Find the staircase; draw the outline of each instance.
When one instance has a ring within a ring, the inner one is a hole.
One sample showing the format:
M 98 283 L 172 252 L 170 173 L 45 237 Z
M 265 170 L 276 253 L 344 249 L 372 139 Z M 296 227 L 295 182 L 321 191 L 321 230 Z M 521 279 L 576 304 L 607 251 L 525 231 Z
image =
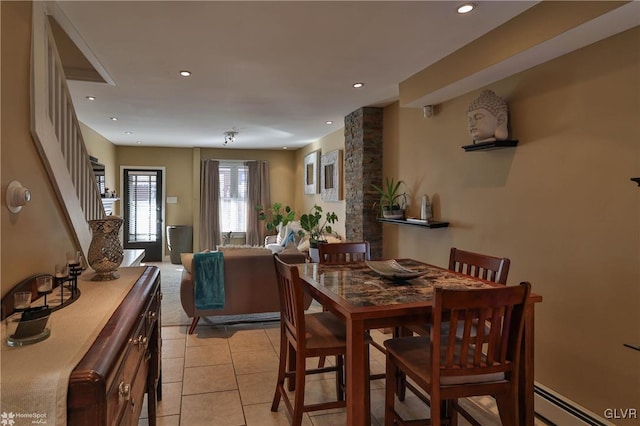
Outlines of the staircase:
M 32 134 L 40 155 L 64 212 L 75 240 L 76 246 L 81 248 L 86 258 L 91 240 L 91 232 L 88 224 L 89 220 L 105 218 L 105 213 L 100 194 L 74 109 L 61 62 L 56 47 L 46 11 L 45 2 L 33 2 L 32 60 L 31 79 L 32 88 L 31 127 Z

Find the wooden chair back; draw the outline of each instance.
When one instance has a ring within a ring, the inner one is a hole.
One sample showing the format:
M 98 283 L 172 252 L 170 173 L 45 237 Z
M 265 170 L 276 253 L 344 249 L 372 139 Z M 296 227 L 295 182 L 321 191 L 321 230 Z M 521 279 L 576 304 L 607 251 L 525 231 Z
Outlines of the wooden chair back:
M 462 250 L 455 248 L 451 248 L 449 262 L 449 269 L 461 273 L 501 284 L 506 285 L 510 264 L 509 258 L 501 258 Z
M 299 273 L 297 267 L 285 263 L 280 259 L 278 255 L 274 255 L 274 260 L 280 300 L 281 320 L 287 335 L 292 341 L 298 343 L 298 337 L 304 339 L 305 332 L 304 307 L 304 294 L 302 286 L 299 283 Z
M 451 399 L 467 396 L 465 392 L 452 386 L 459 382 L 458 386 L 471 386 L 475 395 L 490 395 L 501 392 L 500 387 L 510 386 L 516 391 L 524 321 L 524 308 L 531 289 L 528 281 L 516 286 L 476 290 L 448 290 L 441 288 L 435 288 L 431 333 L 431 372 L 433 392 L 439 392 L 441 396 L 435 399 Z M 439 332 L 444 316 L 451 324 L 446 334 Z M 486 328 L 480 327 L 476 329 L 477 336 L 472 333 L 475 323 L 483 323 L 486 321 L 492 325 Z
M 351 242 L 324 244 L 319 244 L 318 249 L 320 264 L 342 264 L 368 260 L 370 260 L 370 245 L 368 241 L 364 241 L 362 242 Z

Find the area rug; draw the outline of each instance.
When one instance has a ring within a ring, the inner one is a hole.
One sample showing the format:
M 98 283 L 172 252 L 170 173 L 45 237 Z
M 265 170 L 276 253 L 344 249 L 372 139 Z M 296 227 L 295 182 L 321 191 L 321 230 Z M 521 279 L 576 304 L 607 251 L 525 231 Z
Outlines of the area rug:
M 180 301 L 180 283 L 183 266 L 180 264 L 173 264 L 169 262 L 167 257 L 167 261 L 161 262 L 145 262 L 144 265 L 156 266 L 160 269 L 161 279 L 161 289 L 163 295 L 161 305 L 161 316 L 162 326 L 169 326 L 190 325 L 192 320 L 185 314 Z M 273 313 L 250 314 L 244 315 L 231 315 L 204 317 L 200 320 L 199 325 L 206 324 L 214 325 L 242 323 L 247 322 L 254 322 L 279 321 L 279 312 Z

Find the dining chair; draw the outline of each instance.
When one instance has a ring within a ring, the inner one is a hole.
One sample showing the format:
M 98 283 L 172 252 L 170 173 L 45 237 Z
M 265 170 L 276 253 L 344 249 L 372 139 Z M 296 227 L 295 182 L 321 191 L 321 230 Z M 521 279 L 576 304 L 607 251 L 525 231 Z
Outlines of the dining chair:
M 367 241 L 362 241 L 358 242 L 348 242 L 325 244 L 318 244 L 319 260 L 320 264 L 340 265 L 370 260 L 370 243 Z M 372 339 L 370 344 L 384 353 L 385 349 L 382 345 Z M 323 367 L 326 360 L 322 357 L 319 360 L 318 367 Z M 370 376 L 372 380 L 383 378 L 382 374 Z
M 299 272 L 295 265 L 287 265 L 275 254 L 274 259 L 279 290 L 281 315 L 280 326 L 280 348 L 278 376 L 271 411 L 277 412 L 281 398 L 283 399 L 292 421 L 292 425 L 300 425 L 305 412 L 345 407 L 344 388 L 344 358 L 346 354 L 346 332 L 344 323 L 330 312 L 305 313 L 303 301 L 303 286 L 300 282 Z M 308 405 L 304 404 L 306 375 L 317 374 L 333 371 L 336 375 L 336 400 Z M 310 369 L 306 369 L 306 359 L 321 356 L 336 356 L 335 366 Z M 294 391 L 293 403 L 285 389 L 285 379 L 289 379 L 289 390 Z M 369 385 L 367 380 L 365 394 L 369 396 Z M 368 343 L 365 348 L 368 355 Z
M 368 241 L 363 241 L 361 242 L 348 242 L 325 244 L 319 244 L 318 248 L 320 264 L 344 264 L 361 261 L 370 260 L 370 245 Z
M 496 399 L 502 425 L 518 425 L 518 392 L 521 344 L 524 322 L 524 308 L 531 289 L 529 282 L 524 282 L 517 286 L 467 290 L 449 290 L 437 287 L 435 289 L 429 336 L 399 337 L 385 341 L 387 351 L 386 366 L 385 425 L 405 424 L 395 407 L 395 396 L 399 375 L 405 375 L 429 395 L 431 425 L 438 426 L 444 421 L 450 423 L 455 412 L 459 412 L 473 424 L 480 424 L 458 405 L 457 398 L 486 395 L 493 395 Z M 487 343 L 475 344 L 478 340 L 471 336 L 472 323 L 489 321 L 488 335 L 484 338 L 485 328 L 477 328 L 478 336 Z M 439 332 L 444 317 L 452 323 L 446 334 Z M 462 337 L 457 335 L 458 323 L 464 324 Z
M 453 247 L 450 249 L 449 264 L 448 269 L 459 273 L 506 285 L 510 264 L 510 258 L 503 258 L 462 250 Z M 428 335 L 430 331 L 430 323 L 416 324 L 405 327 L 411 332 L 421 335 Z M 401 379 L 398 385 L 399 397 L 403 401 L 405 393 L 405 386 L 412 388 L 412 385 L 405 382 Z M 477 323 L 473 323 L 470 336 L 475 337 L 477 333 Z M 449 322 L 443 321 L 441 331 L 446 333 L 449 328 Z M 461 335 L 460 323 L 456 334 Z M 416 389 L 412 389 L 415 393 Z
M 461 273 L 497 283 L 506 285 L 510 264 L 510 259 L 506 258 L 501 258 L 462 250 L 455 248 L 451 248 L 449 260 L 449 269 Z

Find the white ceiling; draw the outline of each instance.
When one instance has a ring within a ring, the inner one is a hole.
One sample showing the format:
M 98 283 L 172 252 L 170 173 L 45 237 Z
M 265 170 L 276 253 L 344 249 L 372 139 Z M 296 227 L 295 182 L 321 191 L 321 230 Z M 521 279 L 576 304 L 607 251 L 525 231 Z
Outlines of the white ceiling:
M 397 99 L 400 82 L 537 3 L 524 1 L 480 1 L 472 15 L 458 15 L 455 9 L 462 1 L 368 1 L 345 2 L 269 1 L 247 2 L 72 1 L 58 3 L 68 22 L 61 23 L 80 46 L 85 43 L 114 84 L 71 81 L 69 85 L 79 120 L 117 145 L 163 146 L 178 147 L 222 147 L 225 131 L 236 130 L 240 133 L 230 148 L 296 149 L 342 127 L 344 116 L 363 106 L 383 106 Z M 182 69 L 192 70 L 192 77 L 182 78 L 177 74 Z M 366 85 L 361 89 L 352 89 L 352 83 L 360 81 Z M 88 95 L 96 96 L 96 101 L 85 100 Z

